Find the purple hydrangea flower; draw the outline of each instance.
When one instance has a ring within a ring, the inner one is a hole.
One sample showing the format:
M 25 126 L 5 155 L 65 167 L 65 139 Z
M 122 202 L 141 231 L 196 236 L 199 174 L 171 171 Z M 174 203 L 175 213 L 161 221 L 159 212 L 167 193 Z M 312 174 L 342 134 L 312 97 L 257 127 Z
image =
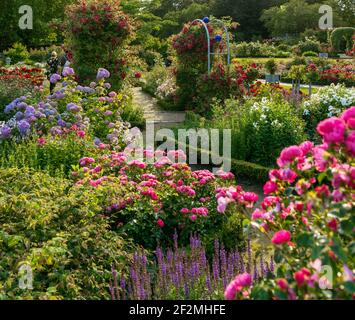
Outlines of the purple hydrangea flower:
M 28 105 L 24 102 L 19 102 L 21 103 L 17 104 L 17 109 L 26 109 Z
M 50 82 L 54 84 L 55 83 L 56 83 L 61 80 L 61 76 L 58 74 L 53 74 L 52 76 L 51 74 L 50 81 Z
M 65 67 L 63 70 L 62 74 L 64 77 L 73 76 L 75 73 L 73 69 L 69 67 Z
M 24 113 L 26 118 L 28 118 L 32 117 L 35 113 L 36 111 L 34 107 L 32 106 L 28 106 L 25 111 L 25 113 Z
M 25 120 L 22 120 L 18 122 L 17 126 L 19 130 L 21 135 L 26 135 L 28 132 L 30 128 L 30 126 L 29 122 Z
M 117 93 L 113 91 L 109 93 L 109 97 L 113 98 L 117 96 Z
M 104 115 L 105 116 L 112 116 L 113 114 L 113 112 L 109 110 L 105 112 Z
M 22 120 L 24 116 L 24 114 L 22 112 L 18 111 L 15 115 L 15 119 L 18 121 Z
M 97 79 L 100 80 L 105 78 L 109 78 L 110 76 L 110 72 L 107 70 L 103 68 L 99 68 L 98 71 L 97 75 Z
M 11 128 L 6 125 L 1 128 L 0 129 L 0 138 L 3 139 L 8 139 L 11 135 Z
M 77 105 L 73 103 L 69 103 L 67 106 L 67 110 L 72 112 L 76 112 L 75 113 L 80 111 L 81 108 Z
M 66 122 L 64 120 L 60 119 L 57 121 L 57 125 L 63 127 L 67 126 L 66 125 Z
M 15 107 L 16 106 L 12 103 L 11 103 L 5 107 L 4 113 L 10 113 Z

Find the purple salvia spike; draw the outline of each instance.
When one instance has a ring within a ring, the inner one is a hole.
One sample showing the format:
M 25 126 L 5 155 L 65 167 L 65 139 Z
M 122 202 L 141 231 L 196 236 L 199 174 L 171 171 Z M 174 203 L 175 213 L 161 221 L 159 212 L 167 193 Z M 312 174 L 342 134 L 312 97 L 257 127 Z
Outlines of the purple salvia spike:
M 258 281 L 258 272 L 257 267 L 256 260 L 254 260 L 254 269 L 253 280 L 254 282 Z
M 126 298 L 125 292 L 126 290 L 126 281 L 123 275 L 122 274 L 120 282 L 120 286 L 122 290 L 122 299 L 125 300 Z
M 110 279 L 109 289 L 111 297 L 112 300 L 116 300 L 114 287 L 113 286 L 111 281 Z
M 190 296 L 190 292 L 189 288 L 188 283 L 185 283 L 184 287 L 185 299 L 188 300 L 189 300 Z
M 251 271 L 252 255 L 251 248 L 251 244 L 250 233 L 248 234 L 247 247 L 248 262 L 247 265 L 247 272 L 250 273 Z

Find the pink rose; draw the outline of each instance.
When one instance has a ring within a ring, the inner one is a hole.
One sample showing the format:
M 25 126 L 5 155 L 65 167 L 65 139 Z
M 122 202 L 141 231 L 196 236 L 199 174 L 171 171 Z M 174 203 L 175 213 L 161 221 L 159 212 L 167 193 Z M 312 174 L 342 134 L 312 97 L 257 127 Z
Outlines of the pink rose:
M 236 277 L 227 287 L 224 294 L 226 300 L 234 300 L 237 292 L 241 291 L 244 287 L 246 287 L 251 286 L 252 282 L 252 278 L 250 274 L 248 273 L 244 273 L 237 276 Z
M 291 234 L 289 231 L 285 230 L 280 230 L 273 235 L 272 240 L 271 240 L 273 244 L 278 245 L 286 243 L 290 241 L 291 239 Z
M 352 106 L 352 107 L 344 111 L 342 115 L 341 114 L 341 119 L 345 122 L 350 129 L 355 129 L 355 106 Z
M 324 142 L 329 143 L 340 143 L 344 141 L 345 125 L 344 121 L 338 118 L 332 117 L 334 118 L 330 118 L 323 121 L 318 124 L 317 129 L 318 133 L 323 136 Z
M 276 191 L 277 191 L 278 186 L 276 185 L 278 184 L 272 181 L 268 181 L 264 186 L 263 188 L 265 196 L 266 195 L 268 195 Z
M 287 280 L 283 278 L 280 278 L 276 280 L 276 284 L 280 287 L 281 290 L 287 290 L 288 286 L 288 284 Z
M 304 154 L 303 153 L 300 147 L 296 146 L 292 146 L 287 148 L 286 148 L 281 152 L 280 156 L 277 161 L 277 165 L 278 163 L 279 167 L 283 167 L 286 165 L 291 163 L 296 159 L 302 156 Z
M 157 225 L 159 228 L 163 228 L 165 225 L 164 221 L 162 219 L 158 219 L 157 221 Z

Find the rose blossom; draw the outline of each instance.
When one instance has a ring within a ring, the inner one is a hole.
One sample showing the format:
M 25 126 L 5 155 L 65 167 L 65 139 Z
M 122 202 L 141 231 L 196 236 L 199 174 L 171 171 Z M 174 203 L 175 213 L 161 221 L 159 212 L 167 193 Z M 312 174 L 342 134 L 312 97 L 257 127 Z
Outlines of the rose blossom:
M 273 244 L 278 245 L 286 243 L 290 241 L 291 239 L 291 234 L 289 231 L 285 230 L 280 230 L 273 235 L 272 240 L 271 240 Z
M 334 118 L 330 118 L 323 121 L 318 124 L 317 129 L 318 133 L 323 136 L 324 140 L 324 142 L 329 143 L 340 143 L 344 141 L 345 126 L 344 121 L 338 118 L 332 117 Z

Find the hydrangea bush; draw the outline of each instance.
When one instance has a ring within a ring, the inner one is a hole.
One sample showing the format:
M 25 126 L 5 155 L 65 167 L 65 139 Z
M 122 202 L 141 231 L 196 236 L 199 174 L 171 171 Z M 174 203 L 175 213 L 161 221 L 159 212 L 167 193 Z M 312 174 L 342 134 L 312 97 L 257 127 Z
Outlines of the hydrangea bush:
M 261 204 L 261 208 L 256 209 L 251 216 L 251 224 L 269 239 L 275 248 L 276 275 L 256 285 L 252 285 L 249 274 L 242 279 L 239 275 L 226 289 L 225 296 L 228 299 L 240 298 L 269 299 L 354 299 L 355 290 L 354 279 L 354 237 L 355 223 L 353 210 L 355 203 L 355 106 L 342 113 L 340 117 L 332 117 L 319 123 L 317 130 L 323 139 L 323 144 L 317 145 L 307 141 L 297 146 L 288 147 L 282 151 L 277 161 L 279 168 L 269 172 L 270 180 L 264 185 L 264 191 L 267 196 Z
M 88 133 L 97 138 L 97 145 L 101 142 L 110 142 L 111 145 L 119 145 L 122 141 L 123 132 L 127 129 L 128 124 L 123 122 L 120 117 L 120 113 L 125 107 L 127 97 L 110 90 L 111 85 L 105 82 L 106 78 L 110 77 L 110 73 L 104 69 L 99 69 L 97 73 L 97 82 L 93 82 L 88 86 L 79 85 L 74 79 L 74 70 L 70 68 L 64 68 L 62 76 L 58 74 L 52 75 L 50 81 L 57 84 L 58 90 L 51 95 L 47 96 L 42 96 L 39 100 L 38 95 L 29 94 L 16 99 L 4 108 L 4 112 L 6 116 L 7 120 L 0 128 L 0 140 L 12 140 L 20 141 L 33 135 L 41 136 L 49 133 L 55 136 L 67 134 L 72 131 Z

